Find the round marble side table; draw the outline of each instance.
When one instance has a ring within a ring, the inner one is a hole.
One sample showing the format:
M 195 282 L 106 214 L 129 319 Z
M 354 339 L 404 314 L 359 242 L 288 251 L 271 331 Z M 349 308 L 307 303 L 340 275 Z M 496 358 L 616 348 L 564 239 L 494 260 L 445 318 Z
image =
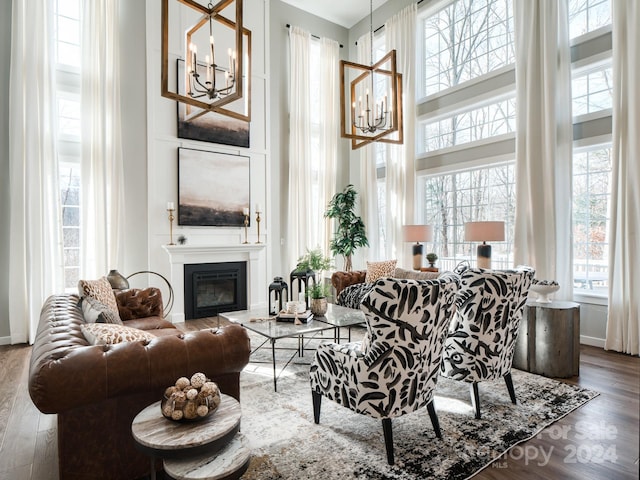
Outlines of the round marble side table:
M 241 412 L 240 406 L 235 398 L 221 393 L 221 402 L 217 410 L 205 418 L 195 422 L 173 422 L 162 415 L 159 401 L 148 406 L 135 417 L 132 423 L 132 435 L 139 449 L 151 457 L 152 472 L 150 477 L 155 480 L 155 458 L 189 460 L 193 459 L 209 465 L 208 470 L 217 476 L 185 476 L 181 473 L 175 476 L 180 479 L 223 479 L 239 478 L 248 466 L 250 455 L 246 442 L 241 435 L 236 436 L 240 426 Z M 219 468 L 214 472 L 213 465 Z

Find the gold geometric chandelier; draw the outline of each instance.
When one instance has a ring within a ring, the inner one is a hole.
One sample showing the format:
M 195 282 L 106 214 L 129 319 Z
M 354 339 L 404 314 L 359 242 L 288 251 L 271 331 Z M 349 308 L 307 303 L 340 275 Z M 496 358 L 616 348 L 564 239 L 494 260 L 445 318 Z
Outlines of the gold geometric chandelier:
M 373 45 L 372 0 L 371 1 L 370 21 L 371 55 L 371 65 L 365 65 L 347 61 L 340 61 L 340 80 L 341 136 L 352 140 L 352 149 L 356 149 L 373 142 L 380 142 L 398 144 L 403 144 L 402 99 L 402 75 L 396 71 L 396 50 L 392 50 L 377 62 L 373 64 Z
M 243 0 L 223 0 L 214 6 L 210 2 L 206 7 L 193 0 L 173 0 L 170 7 L 169 0 L 163 0 L 162 7 L 161 95 L 197 108 L 200 113 L 214 112 L 244 121 L 250 121 L 251 32 L 243 26 Z M 182 61 L 177 54 L 170 61 L 170 47 L 174 47 L 182 43 Z M 171 90 L 169 84 L 171 65 L 176 65 L 175 88 Z M 171 37 L 170 32 L 184 31 L 184 37 L 177 40 L 178 34 Z M 235 1 L 235 9 L 227 8 Z M 232 14 L 235 18 L 229 19 Z

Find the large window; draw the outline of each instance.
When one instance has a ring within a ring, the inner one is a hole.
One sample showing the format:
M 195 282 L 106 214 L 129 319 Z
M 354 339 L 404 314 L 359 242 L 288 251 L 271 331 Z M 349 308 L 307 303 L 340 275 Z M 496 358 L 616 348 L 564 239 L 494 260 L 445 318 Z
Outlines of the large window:
M 430 95 L 483 75 L 513 62 L 514 57 L 513 38 L 513 21 L 511 0 L 459 0 L 423 21 L 424 80 L 424 95 Z
M 574 244 L 574 286 L 579 289 L 585 290 L 592 294 L 606 295 L 608 264 L 608 242 L 609 206 L 611 187 L 611 148 L 595 148 L 590 150 L 574 152 L 573 165 L 573 222 Z
M 506 225 L 506 241 L 493 244 L 492 263 L 499 268 L 512 266 L 513 219 L 515 208 L 515 83 L 504 82 L 505 74 L 515 69 L 512 0 L 457 0 L 437 11 L 424 8 L 419 50 L 423 74 L 417 124 L 418 208 L 422 215 L 418 220 L 434 226 L 434 239 L 428 250 L 433 249 L 440 257 L 441 268 L 450 269 L 463 260 L 475 264 L 475 246 L 464 241 L 463 224 L 468 221 L 503 220 Z M 606 120 L 612 106 L 612 88 L 611 51 L 606 49 L 607 42 L 590 42 L 595 38 L 610 35 L 607 26 L 611 24 L 610 0 L 569 0 L 570 33 L 573 49 L 572 101 L 575 129 L 573 164 L 573 203 L 572 207 L 574 247 L 574 274 L 576 291 L 593 295 L 607 295 L 608 217 L 610 197 L 610 145 L 604 143 L 611 132 Z M 495 88 L 494 83 L 499 76 L 501 83 Z M 591 122 L 587 128 L 582 128 L 584 122 Z
M 81 126 L 80 91 L 80 26 L 81 12 L 79 0 L 54 0 L 54 21 L 56 37 L 55 47 L 56 69 L 57 142 L 60 195 L 62 206 L 64 267 L 65 289 L 75 289 L 78 281 L 80 269 L 80 203 L 80 148 Z
M 425 151 L 433 151 L 488 138 L 503 134 L 515 132 L 515 98 L 494 103 L 458 114 L 424 125 Z
M 513 263 L 512 249 L 513 229 L 513 222 L 515 210 L 515 171 L 514 162 L 510 163 L 481 168 L 469 169 L 438 175 L 423 176 L 419 180 L 425 206 L 425 222 L 433 226 L 434 236 L 432 250 L 438 252 L 441 269 L 452 270 L 459 262 L 467 261 L 474 266 L 476 257 L 476 245 L 464 241 L 464 223 L 474 221 L 505 220 L 505 241 L 492 246 L 492 268 L 510 268 Z

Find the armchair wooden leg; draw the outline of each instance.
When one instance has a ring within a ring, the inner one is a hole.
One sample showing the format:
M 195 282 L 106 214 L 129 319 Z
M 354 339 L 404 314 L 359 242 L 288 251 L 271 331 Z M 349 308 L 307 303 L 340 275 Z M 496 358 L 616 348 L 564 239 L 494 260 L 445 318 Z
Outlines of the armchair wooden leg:
M 319 424 L 320 413 L 321 407 L 322 395 L 316 391 L 312 391 L 313 411 L 315 424 Z
M 437 438 L 442 438 L 439 422 L 434 406 L 433 401 L 432 401 L 427 404 L 427 407 L 428 411 L 433 427 L 433 428 L 436 434 Z
M 513 404 L 517 404 L 514 387 L 513 385 L 512 378 L 510 372 L 503 376 L 510 396 L 510 398 Z
M 394 452 L 393 441 L 392 426 L 392 422 L 390 418 L 383 418 L 382 423 L 386 449 L 387 459 L 389 465 L 394 465 Z
M 472 405 L 475 411 L 475 418 L 480 419 L 481 417 L 478 385 L 477 381 L 470 384 L 471 401 Z

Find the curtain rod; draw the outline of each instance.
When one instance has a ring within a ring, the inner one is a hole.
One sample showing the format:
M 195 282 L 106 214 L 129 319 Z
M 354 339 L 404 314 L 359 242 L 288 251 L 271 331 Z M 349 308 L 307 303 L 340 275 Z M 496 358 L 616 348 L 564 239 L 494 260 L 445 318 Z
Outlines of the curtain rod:
M 382 25 L 380 26 L 374 30 L 374 33 L 376 33 L 380 30 L 384 28 L 384 25 Z M 424 0 L 419 0 L 415 3 L 418 5 L 421 4 Z M 355 45 L 357 45 L 357 41 L 356 40 Z
M 322 38 L 318 36 L 316 36 L 318 35 L 311 34 L 312 37 L 318 39 Z M 290 29 L 291 27 L 291 25 L 287 23 L 286 26 L 287 29 Z M 338 45 L 340 46 L 338 47 L 343 48 L 343 45 L 341 44 Z

